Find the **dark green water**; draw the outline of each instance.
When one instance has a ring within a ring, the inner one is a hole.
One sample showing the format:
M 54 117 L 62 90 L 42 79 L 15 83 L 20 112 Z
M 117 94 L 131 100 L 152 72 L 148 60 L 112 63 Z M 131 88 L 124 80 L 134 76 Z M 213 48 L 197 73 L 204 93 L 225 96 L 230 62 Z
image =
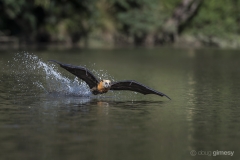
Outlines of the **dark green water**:
M 67 51 L 36 51 L 26 54 L 9 51 L 0 53 L 1 58 L 0 87 L 0 159 L 36 159 L 63 160 L 67 159 L 76 160 L 83 159 L 88 160 L 97 159 L 104 160 L 108 159 L 121 160 L 134 159 L 138 160 L 181 159 L 240 159 L 240 153 L 240 99 L 240 56 L 239 51 L 217 50 L 204 49 L 200 50 L 182 49 L 120 49 L 116 50 L 89 50 Z M 133 79 L 164 93 L 171 97 L 171 101 L 166 98 L 153 95 L 144 95 L 127 92 L 111 92 L 103 96 L 87 97 L 80 97 L 79 92 L 89 92 L 84 84 L 77 88 L 79 81 L 66 71 L 46 60 L 54 59 L 62 62 L 86 66 L 102 77 L 117 80 Z M 234 151 L 234 155 L 218 155 L 218 151 Z M 190 152 L 197 155 L 192 156 Z

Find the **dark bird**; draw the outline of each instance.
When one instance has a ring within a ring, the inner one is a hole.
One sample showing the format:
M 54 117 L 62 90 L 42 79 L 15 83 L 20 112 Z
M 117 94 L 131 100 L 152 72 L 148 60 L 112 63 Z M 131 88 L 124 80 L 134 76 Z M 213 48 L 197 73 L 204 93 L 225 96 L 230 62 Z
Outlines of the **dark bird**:
M 133 80 L 129 80 L 114 82 L 109 81 L 111 80 L 100 80 L 94 76 L 92 72 L 90 72 L 87 68 L 80 66 L 75 66 L 68 64 L 64 64 L 54 60 L 49 60 L 56 63 L 60 65 L 60 66 L 76 76 L 86 82 L 90 88 L 91 91 L 94 95 L 106 93 L 109 91 L 107 90 L 128 90 L 141 93 L 145 95 L 148 94 L 155 94 L 160 96 L 164 96 L 170 99 L 170 97 L 169 97 L 163 93 L 160 92 L 150 88 Z

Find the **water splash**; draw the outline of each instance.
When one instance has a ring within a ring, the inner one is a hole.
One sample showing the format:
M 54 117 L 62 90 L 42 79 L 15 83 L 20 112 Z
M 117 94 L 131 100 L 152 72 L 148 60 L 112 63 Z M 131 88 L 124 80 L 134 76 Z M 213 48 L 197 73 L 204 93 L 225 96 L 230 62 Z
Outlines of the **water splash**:
M 16 85 L 12 86 L 17 90 L 18 90 L 22 92 L 36 92 L 36 88 L 38 88 L 38 90 L 43 90 L 46 92 L 51 93 L 55 93 L 67 95 L 86 96 L 90 96 L 91 94 L 90 90 L 86 83 L 81 81 L 76 78 L 72 80 L 64 76 L 56 69 L 54 64 L 46 63 L 44 62 L 39 58 L 35 55 L 27 53 L 18 53 L 14 56 L 13 60 L 14 62 L 9 61 L 8 64 L 8 68 L 10 68 L 10 71 L 11 75 L 15 77 Z
M 68 78 L 61 74 L 58 70 L 59 66 L 53 63 L 49 62 L 44 62 L 42 59 L 35 55 L 24 52 L 15 54 L 12 60 L 8 61 L 8 64 L 5 69 L 6 75 L 10 75 L 10 77 L 6 78 L 9 82 L 9 86 L 13 87 L 9 89 L 9 93 L 15 97 L 15 96 L 19 97 L 23 97 L 23 95 L 34 96 L 38 97 L 43 93 L 49 93 L 54 96 L 69 96 L 88 97 L 92 97 L 103 99 L 109 99 L 107 98 L 118 100 L 122 100 L 131 98 L 132 100 L 136 98 L 136 94 L 131 92 L 109 91 L 107 94 L 94 96 L 92 95 L 88 86 L 86 83 L 76 77 L 73 79 Z M 108 74 L 106 70 L 96 70 L 92 69 L 93 74 L 97 76 L 100 79 L 108 79 L 112 81 L 115 81 L 113 77 Z

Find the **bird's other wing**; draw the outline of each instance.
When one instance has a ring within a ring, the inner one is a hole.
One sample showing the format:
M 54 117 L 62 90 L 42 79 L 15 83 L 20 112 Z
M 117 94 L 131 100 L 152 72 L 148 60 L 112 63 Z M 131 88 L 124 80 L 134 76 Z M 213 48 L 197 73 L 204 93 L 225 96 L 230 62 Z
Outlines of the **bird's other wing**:
M 70 72 L 71 73 L 84 81 L 89 85 L 90 89 L 96 86 L 99 82 L 99 80 L 94 76 L 92 72 L 91 72 L 87 69 L 85 67 L 79 66 L 75 66 L 68 64 L 64 64 L 60 62 L 53 60 L 48 60 L 54 62 L 58 64 L 63 68 Z
M 155 94 L 160 96 L 164 96 L 171 100 L 170 97 L 169 97 L 163 93 L 160 92 L 150 88 L 144 85 L 132 80 L 125 80 L 127 81 L 123 81 L 113 82 L 111 86 L 110 90 L 128 90 L 141 93 L 145 95 L 148 94 Z

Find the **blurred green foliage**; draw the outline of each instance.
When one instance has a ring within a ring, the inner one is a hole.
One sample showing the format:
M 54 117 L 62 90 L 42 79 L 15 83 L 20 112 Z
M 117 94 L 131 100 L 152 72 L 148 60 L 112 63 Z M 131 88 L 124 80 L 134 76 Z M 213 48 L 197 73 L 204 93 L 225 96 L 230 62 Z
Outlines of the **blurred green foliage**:
M 239 39 L 240 27 L 240 0 L 217 0 L 219 1 L 211 0 L 207 0 L 202 2 L 202 4 L 200 9 L 194 18 L 188 23 L 187 24 L 185 28 L 184 33 L 193 35 L 200 38 L 204 41 L 209 41 L 209 39 L 213 39 L 216 38 L 231 42 L 231 40 L 235 41 Z
M 119 37 L 124 37 L 130 42 L 141 45 L 150 37 L 154 40 L 151 42 L 155 44 L 154 37 L 162 32 L 167 19 L 171 17 L 176 7 L 183 0 L 94 0 L 70 0 L 72 1 L 63 0 L 0 0 L 0 35 L 15 36 L 19 38 L 21 43 L 30 42 L 39 42 L 43 43 L 54 42 L 66 42 L 72 44 L 77 44 L 81 42 L 88 43 L 90 37 L 94 37 L 100 40 L 115 41 Z M 188 34 L 201 40 L 211 38 L 228 39 L 232 37 L 238 38 L 240 31 L 239 27 L 240 17 L 240 0 L 205 0 L 200 6 L 196 14 L 191 19 L 181 26 L 179 32 L 179 36 Z
M 120 27 L 118 28 L 122 33 L 134 38 L 134 42 L 137 44 L 141 44 L 142 42 L 149 33 L 153 33 L 160 28 L 163 24 L 165 18 L 167 18 L 167 17 L 164 13 L 164 11 L 161 4 L 158 0 L 141 0 L 137 1 L 133 0 L 115 0 L 114 4 L 115 12 L 116 10 L 116 15 L 115 15 Z
M 81 38 L 86 37 L 91 30 L 95 23 L 94 19 L 97 9 L 96 10 L 95 0 L 73 0 L 69 1 L 63 0 L 31 0 L 33 1 L 25 0 L 0 0 L 0 30 L 7 35 L 18 36 L 21 40 L 26 41 L 36 41 L 40 42 L 59 41 L 64 40 L 65 36 L 69 36 L 72 43 L 78 42 Z

